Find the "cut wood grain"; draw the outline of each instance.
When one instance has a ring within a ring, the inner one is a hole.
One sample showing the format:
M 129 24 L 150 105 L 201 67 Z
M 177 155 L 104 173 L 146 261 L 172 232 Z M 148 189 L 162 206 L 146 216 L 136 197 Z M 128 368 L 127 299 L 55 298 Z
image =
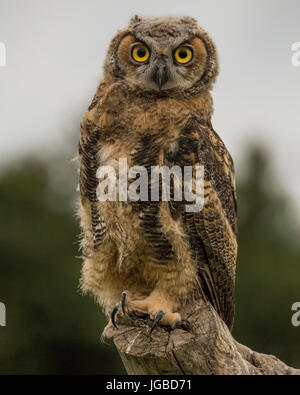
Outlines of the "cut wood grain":
M 118 323 L 119 329 L 114 332 L 114 342 L 118 350 L 128 374 L 141 375 L 265 375 L 300 375 L 300 370 L 292 368 L 273 356 L 255 352 L 235 340 L 227 327 L 209 303 L 197 302 L 198 303 L 185 306 L 181 311 L 183 320 L 182 328 L 172 330 L 160 326 L 149 336 L 151 321 L 128 314 L 118 316 Z

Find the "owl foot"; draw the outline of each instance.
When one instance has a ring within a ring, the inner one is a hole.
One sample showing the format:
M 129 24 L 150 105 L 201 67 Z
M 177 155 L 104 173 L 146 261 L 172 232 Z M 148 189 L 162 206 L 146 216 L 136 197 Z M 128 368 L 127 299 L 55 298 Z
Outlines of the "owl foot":
M 127 312 L 131 312 L 139 316 L 148 316 L 154 321 L 151 327 L 149 334 L 151 335 L 155 328 L 160 324 L 164 326 L 170 326 L 172 329 L 181 327 L 181 317 L 179 313 L 173 311 L 176 304 L 159 292 L 155 290 L 149 296 L 144 299 L 133 299 L 127 291 L 122 292 L 121 300 L 116 304 L 112 311 L 110 320 L 104 329 L 101 336 L 101 342 L 104 343 L 106 339 L 112 338 L 118 328 L 116 321 L 116 317 L 120 309 L 124 315 Z
M 138 299 L 135 300 L 130 297 L 128 291 L 125 291 L 125 297 L 123 291 L 121 302 L 115 306 L 119 305 L 118 310 L 122 304 L 123 313 L 125 309 L 138 315 L 149 315 L 150 319 L 154 321 L 152 326 L 150 330 L 150 335 L 156 327 L 160 324 L 164 326 L 169 326 L 173 329 L 181 326 L 181 317 L 179 313 L 173 312 L 176 306 L 176 304 L 168 297 L 158 291 L 154 290 L 149 296 L 142 300 Z M 123 300 L 123 304 L 121 303 Z

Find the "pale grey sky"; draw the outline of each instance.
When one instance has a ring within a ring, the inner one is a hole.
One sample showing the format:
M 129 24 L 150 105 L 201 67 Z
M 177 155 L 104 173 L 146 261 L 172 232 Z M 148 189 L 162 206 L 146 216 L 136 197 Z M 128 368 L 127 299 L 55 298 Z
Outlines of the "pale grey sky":
M 216 130 L 221 136 L 234 157 L 237 167 L 242 158 L 247 142 L 259 138 L 269 147 L 274 154 L 276 172 L 296 202 L 300 202 L 300 183 L 299 179 L 300 163 L 300 67 L 291 66 L 292 44 L 300 40 L 300 0 L 129 0 L 125 1 L 75 0 L 0 0 L 0 41 L 6 45 L 7 57 L 7 67 L 0 67 L 0 164 L 34 148 L 43 153 L 45 149 L 55 150 L 65 139 L 68 130 L 78 123 L 92 97 L 101 74 L 102 63 L 109 40 L 118 29 L 125 26 L 133 14 L 148 15 L 189 15 L 198 19 L 200 25 L 207 29 L 216 42 L 220 57 L 220 74 L 214 89 L 215 113 L 213 121 Z

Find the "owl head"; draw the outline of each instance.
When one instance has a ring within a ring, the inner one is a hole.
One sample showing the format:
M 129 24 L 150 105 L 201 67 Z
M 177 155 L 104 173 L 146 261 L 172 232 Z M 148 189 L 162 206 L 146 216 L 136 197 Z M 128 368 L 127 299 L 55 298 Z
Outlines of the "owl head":
M 106 59 L 104 68 L 106 76 L 109 76 L 116 80 L 126 81 L 131 86 L 147 91 L 164 93 L 173 91 L 186 92 L 195 92 L 205 89 L 210 89 L 218 73 L 218 65 L 216 49 L 214 43 L 206 32 L 198 26 L 197 22 L 194 18 L 184 17 L 143 18 L 135 16 L 130 22 L 127 28 L 116 35 L 111 42 Z

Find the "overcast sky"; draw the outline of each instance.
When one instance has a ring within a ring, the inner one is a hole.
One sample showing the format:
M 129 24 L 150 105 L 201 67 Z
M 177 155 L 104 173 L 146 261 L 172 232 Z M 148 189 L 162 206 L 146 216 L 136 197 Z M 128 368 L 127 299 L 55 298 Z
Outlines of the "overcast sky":
M 135 14 L 146 15 L 189 15 L 198 19 L 200 25 L 207 29 L 216 42 L 220 57 L 220 74 L 213 92 L 215 104 L 214 126 L 231 152 L 237 165 L 241 161 L 248 142 L 258 138 L 273 152 L 276 172 L 296 202 L 300 202 L 300 184 L 299 180 L 300 162 L 300 67 L 292 66 L 292 44 L 300 41 L 300 0 L 129 0 L 125 1 L 117 0 L 0 0 L 0 41 L 6 45 L 6 67 L 0 67 L 0 164 L 34 148 L 40 152 L 57 147 L 63 143 L 70 128 L 75 128 L 90 102 L 101 74 L 101 69 L 106 49 L 112 35 L 127 24 L 130 17 Z

